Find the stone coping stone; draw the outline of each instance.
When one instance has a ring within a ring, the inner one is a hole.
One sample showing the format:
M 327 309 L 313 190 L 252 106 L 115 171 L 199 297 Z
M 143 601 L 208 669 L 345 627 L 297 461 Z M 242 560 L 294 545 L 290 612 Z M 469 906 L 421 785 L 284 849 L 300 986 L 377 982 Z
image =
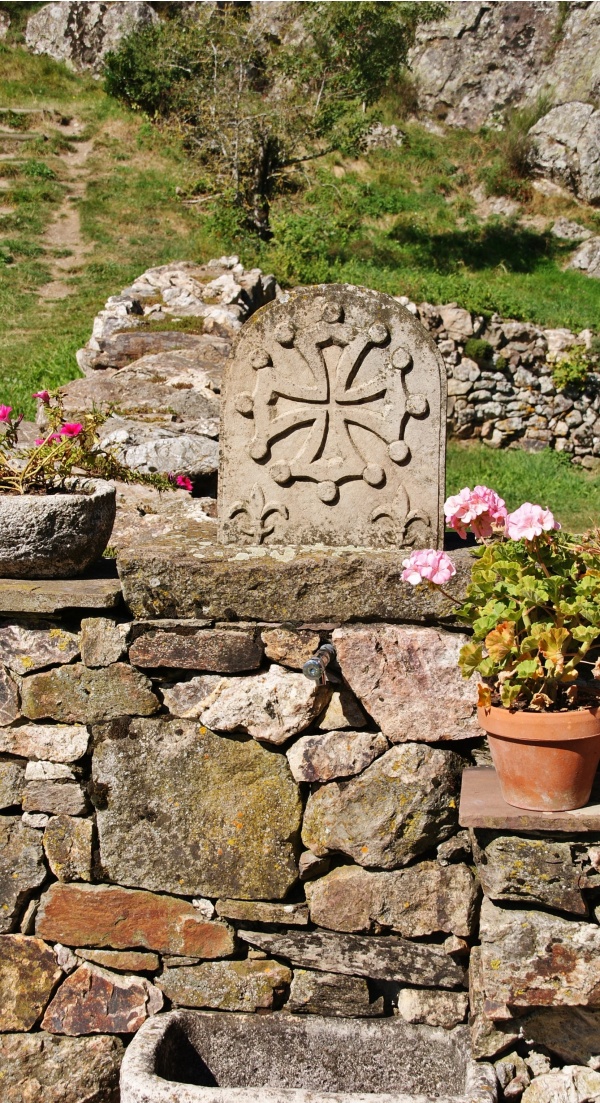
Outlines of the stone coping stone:
M 600 776 L 596 779 L 589 803 L 582 808 L 567 811 L 551 812 L 526 810 L 510 805 L 503 799 L 496 771 L 490 767 L 476 767 L 463 770 L 459 814 L 460 827 L 498 829 L 506 829 L 520 833 L 527 832 L 567 833 L 598 832 L 600 828 Z
M 437 1103 L 497 1103 L 495 1071 L 490 1064 L 476 1064 L 470 1057 L 467 1027 L 460 1026 L 451 1031 L 407 1023 L 398 1017 L 377 1020 L 328 1018 L 314 1015 L 299 1017 L 280 1012 L 268 1015 L 180 1010 L 155 1016 L 144 1024 L 126 1051 L 121 1072 L 121 1103 L 209 1103 L 288 1103 L 426 1103 L 435 1097 Z
M 404 622 L 456 624 L 451 600 L 423 585 L 415 588 L 401 580 L 402 561 L 408 553 L 393 549 L 218 545 L 198 543 L 181 555 L 146 548 L 123 552 L 116 560 L 125 600 L 136 618 L 195 618 L 210 617 L 220 620 L 246 619 L 287 623 L 365 620 L 396 620 Z M 446 587 L 459 603 L 464 599 L 473 560 L 467 548 L 452 553 L 458 574 Z
M 24 613 L 41 614 L 56 613 L 71 609 L 115 609 L 121 602 L 121 582 L 115 578 L 84 578 L 86 579 L 39 580 L 0 579 L 0 613 Z

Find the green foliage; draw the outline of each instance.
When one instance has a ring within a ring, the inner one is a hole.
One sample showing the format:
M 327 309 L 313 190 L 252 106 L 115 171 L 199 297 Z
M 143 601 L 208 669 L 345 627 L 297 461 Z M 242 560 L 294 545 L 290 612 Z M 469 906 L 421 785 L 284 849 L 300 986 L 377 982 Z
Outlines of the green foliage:
M 528 178 L 531 173 L 531 141 L 529 134 L 531 127 L 553 106 L 549 96 L 542 94 L 532 103 L 520 109 L 509 112 L 506 118 L 504 127 L 500 134 L 498 155 L 489 163 L 480 169 L 479 178 L 484 184 L 489 195 L 507 196 L 517 200 L 525 200 L 529 194 Z
M 457 614 L 473 627 L 473 640 L 462 648 L 459 663 L 465 678 L 478 671 L 485 683 L 480 696 L 482 704 L 492 703 L 492 690 L 497 691 L 502 705 L 508 709 L 518 705 L 538 710 L 587 704 L 585 684 L 574 685 L 591 649 L 600 637 L 600 545 L 597 539 L 583 543 L 567 535 L 543 535 L 530 541 L 510 540 L 489 544 L 478 551 L 465 603 Z
M 557 390 L 564 390 L 567 386 L 580 390 L 585 387 L 591 366 L 590 358 L 584 346 L 574 346 L 556 360 L 552 367 L 552 377 Z
M 490 365 L 493 359 L 493 349 L 489 342 L 479 338 L 471 338 L 467 340 L 464 349 L 464 355 L 468 358 L 476 362 L 479 366 Z
M 301 24 L 294 35 L 279 38 L 262 29 L 247 8 L 204 5 L 190 17 L 169 20 L 130 34 L 106 61 L 105 89 L 181 133 L 190 152 L 209 168 L 219 188 L 231 193 L 260 237 L 268 238 L 270 204 L 274 195 L 298 184 L 299 167 L 333 149 L 346 152 L 356 149 L 371 120 L 367 109 L 378 99 L 392 78 L 401 76 L 418 23 L 441 14 L 442 4 L 339 0 L 337 4 L 311 1 L 289 11 L 288 20 Z
M 48 180 L 52 180 L 56 179 L 56 174 L 53 169 L 44 162 L 33 159 L 29 159 L 23 166 L 21 171 L 24 176 L 35 179 Z

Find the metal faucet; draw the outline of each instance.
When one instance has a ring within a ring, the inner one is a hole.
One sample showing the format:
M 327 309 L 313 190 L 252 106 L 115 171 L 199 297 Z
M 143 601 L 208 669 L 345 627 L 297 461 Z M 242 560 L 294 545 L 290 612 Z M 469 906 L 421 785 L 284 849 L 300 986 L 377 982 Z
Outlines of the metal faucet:
M 330 664 L 336 660 L 336 651 L 334 647 L 331 643 L 323 643 L 308 661 L 302 666 L 302 672 L 306 678 L 315 682 L 320 685 L 325 685 L 328 681 L 339 681 L 338 677 L 332 674 L 327 669 Z

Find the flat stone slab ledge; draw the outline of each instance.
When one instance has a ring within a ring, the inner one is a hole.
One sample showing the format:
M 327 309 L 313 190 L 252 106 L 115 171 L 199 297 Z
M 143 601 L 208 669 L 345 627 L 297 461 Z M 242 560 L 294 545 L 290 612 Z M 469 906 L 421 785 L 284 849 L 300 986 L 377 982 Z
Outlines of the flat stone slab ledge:
M 281 1012 L 265 1017 L 248 1016 L 241 1013 L 180 1011 L 158 1014 L 147 1020 L 128 1047 L 121 1068 L 121 1103 L 215 1103 L 271 1103 L 431 1103 L 432 1093 L 322 1091 L 311 1088 L 287 1088 L 258 1085 L 252 1087 L 232 1086 L 207 1087 L 165 1079 L 156 1069 L 179 1068 L 178 1047 L 183 1046 L 188 1055 L 192 1047 L 202 1057 L 202 1034 L 208 1034 L 206 1062 L 211 1073 L 214 1058 L 222 1057 L 221 1048 L 225 1049 L 226 1063 L 236 1079 L 242 1077 L 238 1070 L 265 1059 L 272 1068 L 273 1078 L 277 1081 L 279 1058 L 287 1054 L 286 1077 L 295 1054 L 305 1066 L 309 1063 L 302 1046 L 307 1029 L 313 1034 L 316 1045 L 335 1047 L 336 1039 L 330 1035 L 340 1035 L 341 1049 L 346 1050 L 354 1042 L 353 1035 L 360 1035 L 363 1049 L 369 1028 L 375 1026 L 372 1057 L 380 1062 L 382 1040 L 389 1034 L 389 1063 L 399 1062 L 411 1047 L 418 1048 L 426 1066 L 430 1055 L 428 1046 L 445 1050 L 448 1064 L 452 1061 L 450 1042 L 454 1041 L 465 1071 L 464 1089 L 457 1094 L 435 1095 L 436 1103 L 497 1103 L 497 1083 L 494 1067 L 486 1063 L 477 1064 L 463 1052 L 466 1047 L 466 1028 L 460 1026 L 451 1032 L 403 1023 L 396 1018 L 376 1021 L 323 1019 L 315 1016 L 297 1018 Z M 298 1033 L 298 1045 L 291 1051 L 284 1038 L 290 1031 Z M 248 1035 L 250 1051 L 239 1042 Z M 257 1034 L 256 1052 L 251 1043 L 254 1030 Z M 319 1077 L 319 1065 L 315 1064 L 312 1077 Z M 275 1038 L 261 1038 L 273 1029 Z M 436 1054 L 438 1061 L 443 1058 L 441 1052 Z M 225 1045 L 230 1031 L 229 1046 Z
M 362 620 L 399 620 L 404 622 L 456 624 L 453 602 L 425 584 L 415 588 L 401 580 L 402 561 L 408 553 L 395 548 L 328 547 L 322 546 L 246 546 L 197 543 L 182 556 L 146 548 L 122 553 L 116 561 L 125 599 L 135 618 L 211 618 L 222 620 L 284 621 L 290 623 Z M 464 599 L 473 560 L 467 548 L 451 553 L 458 573 L 446 587 L 459 604 Z
M 505 829 L 521 832 L 575 833 L 600 831 L 600 786 L 597 778 L 589 803 L 585 807 L 573 810 L 557 812 L 532 811 L 515 807 L 505 802 L 502 796 L 496 771 L 490 767 L 476 767 L 463 770 L 459 814 L 459 823 L 461 827 L 496 829 Z
M 115 609 L 121 602 L 121 582 L 114 578 L 89 578 L 87 579 L 40 580 L 0 579 L 0 613 L 27 613 L 40 614 L 55 613 L 70 609 Z

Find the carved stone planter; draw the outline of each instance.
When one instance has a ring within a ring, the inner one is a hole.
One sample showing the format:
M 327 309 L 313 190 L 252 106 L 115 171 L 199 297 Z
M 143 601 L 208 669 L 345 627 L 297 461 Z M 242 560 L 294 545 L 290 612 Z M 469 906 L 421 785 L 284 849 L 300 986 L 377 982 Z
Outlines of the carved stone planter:
M 450 1031 L 408 1024 L 398 1018 L 373 1021 L 290 1016 L 280 1012 L 268 1016 L 179 1010 L 148 1019 L 127 1049 L 121 1071 L 121 1103 L 228 1103 L 234 1095 L 237 1103 L 329 1103 L 334 1098 L 337 1103 L 423 1103 L 432 1098 L 438 1103 L 496 1103 L 496 1076 L 491 1065 L 477 1065 L 469 1057 L 467 1026 Z
M 107 545 L 112 531 L 116 510 L 115 488 L 108 481 L 95 480 L 74 481 L 72 492 L 43 495 L 0 495 L 0 577 L 30 579 L 55 578 L 73 578 L 80 574 L 93 562 L 101 556 Z M 79 486 L 92 491 L 87 493 L 76 493 Z

